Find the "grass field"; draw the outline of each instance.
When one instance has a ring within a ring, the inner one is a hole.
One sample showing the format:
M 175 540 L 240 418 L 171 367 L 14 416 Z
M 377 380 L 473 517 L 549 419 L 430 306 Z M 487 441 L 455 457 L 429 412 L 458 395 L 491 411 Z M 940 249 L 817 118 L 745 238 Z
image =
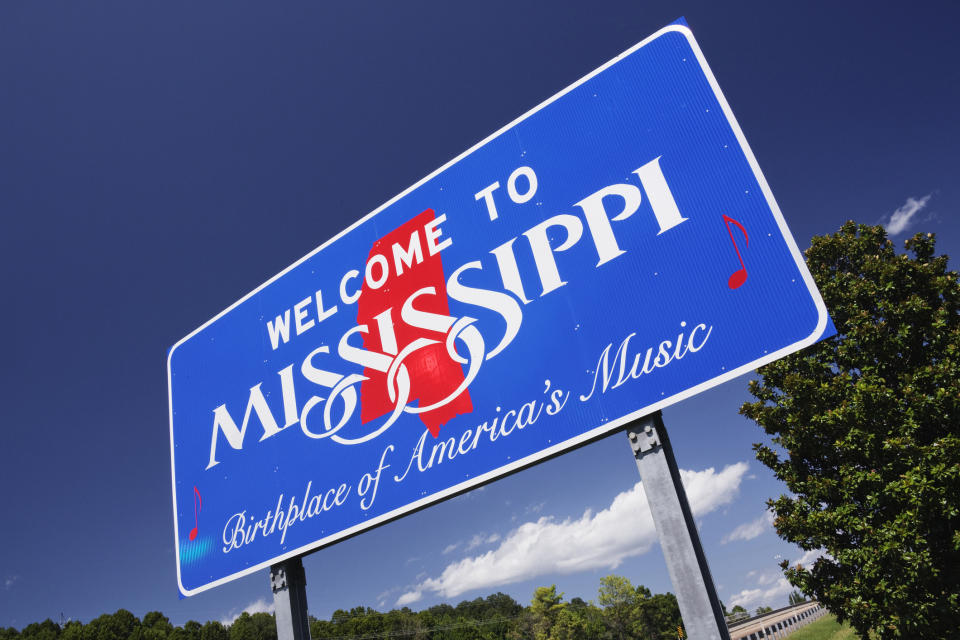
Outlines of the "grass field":
M 846 624 L 840 625 L 832 615 L 827 614 L 820 619 L 796 631 L 788 636 L 789 640 L 859 640 L 859 636 Z

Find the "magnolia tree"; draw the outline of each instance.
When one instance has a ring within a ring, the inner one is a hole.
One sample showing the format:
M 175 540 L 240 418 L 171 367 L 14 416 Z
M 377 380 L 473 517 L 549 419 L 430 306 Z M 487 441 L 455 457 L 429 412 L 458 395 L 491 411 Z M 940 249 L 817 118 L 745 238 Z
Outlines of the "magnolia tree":
M 806 550 L 823 550 L 825 554 L 808 567 L 783 565 L 787 580 L 853 626 L 862 637 L 955 638 L 960 611 L 960 301 L 958 274 L 948 270 L 948 256 L 934 256 L 934 236 L 918 234 L 905 242 L 906 254 L 898 254 L 882 228 L 849 223 L 833 236 L 815 237 L 806 253 L 807 262 L 838 331 L 837 336 L 762 367 L 748 388 L 757 401 L 742 405 L 741 413 L 756 421 L 772 438 L 772 446 L 755 444 L 756 455 L 791 492 L 769 502 L 778 535 Z

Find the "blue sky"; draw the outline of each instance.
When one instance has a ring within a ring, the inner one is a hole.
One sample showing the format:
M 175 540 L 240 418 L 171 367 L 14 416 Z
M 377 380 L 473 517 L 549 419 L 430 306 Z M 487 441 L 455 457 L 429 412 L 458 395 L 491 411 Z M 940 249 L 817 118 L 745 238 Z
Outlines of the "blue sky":
M 956 109 L 960 92 L 953 28 L 959 12 L 949 3 L 809 5 L 605 2 L 569 3 L 311 2 L 283 3 L 8 2 L 0 6 L 0 270 L 5 296 L 0 326 L 7 339 L 0 408 L 0 627 L 60 616 L 84 620 L 123 607 L 139 615 L 158 608 L 174 621 L 228 619 L 245 608 L 268 607 L 271 596 L 265 571 L 181 601 L 177 592 L 171 515 L 165 357 L 172 344 L 240 297 L 377 206 L 514 118 L 683 14 L 691 26 L 802 249 L 813 235 L 835 231 L 845 219 L 886 224 L 898 240 L 917 230 L 936 232 L 941 252 L 959 252 Z M 504 591 L 527 603 L 535 586 L 554 583 L 569 597 L 595 598 L 599 577 L 615 571 L 660 592 L 671 588 L 622 433 L 306 557 L 309 611 L 319 617 L 360 604 L 387 609 L 403 601 L 416 608 Z M 776 562 L 801 559 L 804 552 L 777 539 L 765 518 L 763 502 L 783 489 L 752 457 L 750 445 L 764 435 L 736 412 L 747 396 L 745 376 L 664 411 L 721 599 L 751 607 L 786 603 Z M 530 539 L 549 540 L 542 555 L 516 553 Z

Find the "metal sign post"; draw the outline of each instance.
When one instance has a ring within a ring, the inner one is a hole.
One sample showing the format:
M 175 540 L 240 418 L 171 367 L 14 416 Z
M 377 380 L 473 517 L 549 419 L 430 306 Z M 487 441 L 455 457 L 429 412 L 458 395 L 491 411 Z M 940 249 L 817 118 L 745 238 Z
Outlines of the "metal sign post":
M 276 623 L 279 640 L 310 640 L 310 631 L 307 610 L 305 572 L 300 557 L 295 557 L 271 566 L 270 571 L 270 579 L 274 598 Z
M 682 483 L 667 433 L 662 420 L 661 413 L 657 411 L 630 424 L 627 429 L 628 438 L 635 457 L 645 493 L 648 501 L 688 636 L 693 640 L 730 640 L 726 624 Z

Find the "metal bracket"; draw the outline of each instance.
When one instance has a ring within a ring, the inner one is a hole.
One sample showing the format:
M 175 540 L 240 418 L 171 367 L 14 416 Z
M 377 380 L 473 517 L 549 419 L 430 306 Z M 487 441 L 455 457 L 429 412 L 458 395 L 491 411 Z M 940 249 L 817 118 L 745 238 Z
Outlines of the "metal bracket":
M 301 563 L 295 563 L 285 562 L 270 566 L 270 577 L 272 592 L 275 593 L 287 588 L 293 583 L 306 585 L 305 572 Z
M 628 430 L 628 436 L 630 444 L 635 456 L 639 456 L 655 449 L 661 446 L 660 439 L 656 429 L 649 424 L 644 427 L 642 431 L 632 429 Z
M 287 588 L 286 570 L 283 564 L 271 565 L 270 572 L 270 577 L 272 592 L 275 593 Z

